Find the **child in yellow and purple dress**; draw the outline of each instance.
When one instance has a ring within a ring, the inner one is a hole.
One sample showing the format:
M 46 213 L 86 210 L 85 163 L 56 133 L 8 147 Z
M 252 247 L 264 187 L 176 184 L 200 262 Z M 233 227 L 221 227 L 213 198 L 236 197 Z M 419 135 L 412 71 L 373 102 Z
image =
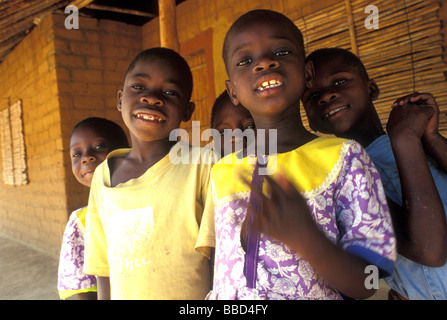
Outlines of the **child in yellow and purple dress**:
M 113 122 L 104 118 L 90 117 L 80 122 L 73 128 L 70 145 L 70 152 L 73 173 L 78 182 L 85 186 L 90 187 L 94 171 L 99 164 L 105 159 L 109 152 L 119 148 L 128 148 L 129 146 L 126 135 L 120 126 Z M 65 299 L 76 295 L 78 299 L 86 300 L 95 299 L 97 290 L 95 276 L 88 275 L 83 272 L 84 258 L 84 242 L 85 220 L 87 207 L 83 207 L 72 212 L 70 216 L 64 233 L 60 257 L 58 276 L 58 290 L 61 299 Z
M 290 19 L 279 13 L 266 10 L 254 10 L 242 16 L 232 25 L 225 38 L 223 56 L 229 79 L 225 84 L 234 105 L 240 103 L 250 111 L 257 129 L 256 154 L 251 155 L 250 149 L 228 155 L 213 166 L 211 177 L 214 205 L 216 245 L 214 283 L 208 299 L 342 299 L 346 296 L 356 299 L 366 298 L 374 293 L 374 288 L 364 285 L 368 274 L 364 271 L 370 265 L 377 266 L 377 276 L 392 273 L 396 253 L 394 234 L 383 188 L 378 173 L 364 149 L 353 140 L 317 137 L 306 130 L 301 121 L 299 107 L 300 99 L 313 72 L 310 64 L 305 64 L 304 45 L 301 33 Z M 265 134 L 264 145 L 260 133 Z

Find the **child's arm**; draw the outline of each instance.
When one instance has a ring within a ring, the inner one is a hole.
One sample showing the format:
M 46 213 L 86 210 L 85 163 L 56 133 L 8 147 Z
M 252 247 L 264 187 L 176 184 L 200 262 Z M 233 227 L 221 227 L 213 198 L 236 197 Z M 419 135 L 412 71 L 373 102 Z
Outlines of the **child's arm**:
M 108 277 L 102 277 L 98 276 L 97 279 L 98 296 L 98 300 L 110 300 L 110 278 Z
M 431 95 L 416 95 L 406 96 L 396 103 L 391 111 L 387 126 L 388 133 L 400 176 L 404 207 L 399 213 L 391 206 L 394 224 L 398 241 L 398 252 L 416 262 L 433 267 L 438 267 L 444 265 L 447 258 L 447 230 L 444 208 L 426 160 L 423 145 L 423 136 L 430 143 L 436 138 L 432 131 L 434 126 L 432 122 L 435 102 Z M 426 104 L 415 104 L 424 101 L 430 101 L 431 107 Z
M 255 227 L 258 231 L 268 235 L 284 243 L 307 260 L 314 268 L 332 287 L 351 298 L 363 299 L 373 295 L 376 289 L 367 289 L 365 285 L 365 268 L 370 263 L 344 250 L 332 242 L 321 232 L 312 218 L 308 207 L 305 201 L 290 182 L 279 173 L 275 181 L 266 175 L 266 179 L 270 186 L 271 192 L 270 198 L 264 195 L 252 185 L 252 190 L 258 193 L 262 200 L 261 211 L 254 214 L 257 218 Z

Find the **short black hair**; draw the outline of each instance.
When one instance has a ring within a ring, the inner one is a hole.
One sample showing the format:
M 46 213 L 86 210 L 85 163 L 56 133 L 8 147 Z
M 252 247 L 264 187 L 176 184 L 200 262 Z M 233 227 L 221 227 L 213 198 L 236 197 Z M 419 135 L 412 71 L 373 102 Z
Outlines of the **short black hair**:
M 367 71 L 365 67 L 360 58 L 348 50 L 334 47 L 335 48 L 326 48 L 318 49 L 314 51 L 306 57 L 306 62 L 311 61 L 315 64 L 317 64 L 328 59 L 332 59 L 341 58 L 343 64 L 348 65 L 353 67 L 357 70 L 359 74 L 365 81 L 369 81 L 369 76 Z
M 191 70 L 186 60 L 179 54 L 175 51 L 171 49 L 163 47 L 154 47 L 142 51 L 133 59 L 125 73 L 124 78 L 124 82 L 129 72 L 133 70 L 138 62 L 155 58 L 163 60 L 167 62 L 175 65 L 179 73 L 184 76 L 185 84 L 186 88 L 187 102 L 191 99 L 193 84 L 193 78 Z
M 109 140 L 113 145 L 115 149 L 120 148 L 129 148 L 129 143 L 126 135 L 124 131 L 121 126 L 114 122 L 105 118 L 95 117 L 89 117 L 82 120 L 75 125 L 72 131 L 71 136 L 79 128 L 90 128 L 101 134 L 105 138 Z
M 231 26 L 227 32 L 224 40 L 222 54 L 225 66 L 227 69 L 228 48 L 229 44 L 228 43 L 230 36 L 234 33 L 239 32 L 244 29 L 248 28 L 257 23 L 266 23 L 283 24 L 292 33 L 293 37 L 297 40 L 300 45 L 302 49 L 302 53 L 303 59 L 305 56 L 304 41 L 302 33 L 299 29 L 288 17 L 281 13 L 275 11 L 263 9 L 256 9 L 248 12 L 239 17 Z
M 216 115 L 218 109 L 226 102 L 228 102 L 232 104 L 232 102 L 227 91 L 225 89 L 218 97 L 215 101 L 212 108 L 211 113 L 211 122 L 210 124 L 211 128 L 214 128 L 215 115 Z

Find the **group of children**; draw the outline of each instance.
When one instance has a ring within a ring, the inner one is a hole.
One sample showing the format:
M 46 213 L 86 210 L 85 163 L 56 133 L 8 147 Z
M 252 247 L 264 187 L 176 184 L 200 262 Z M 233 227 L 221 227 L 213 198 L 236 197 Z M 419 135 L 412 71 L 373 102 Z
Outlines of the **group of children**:
M 73 293 L 88 298 L 114 299 L 365 299 L 376 291 L 365 283 L 368 265 L 375 265 L 391 288 L 389 299 L 447 299 L 447 252 L 446 211 L 447 197 L 447 141 L 438 131 L 439 110 L 433 95 L 416 93 L 397 99 L 392 109 L 385 134 L 373 104 L 379 93 L 378 86 L 368 75 L 361 61 L 349 51 L 340 49 L 320 49 L 305 57 L 303 38 L 299 29 L 285 15 L 269 10 L 253 10 L 237 19 L 226 34 L 223 49 L 223 58 L 228 76 L 226 89 L 216 101 L 211 113 L 211 125 L 224 135 L 230 130 L 265 130 L 265 139 L 255 140 L 254 148 L 237 149 L 233 138 L 230 147 L 223 146 L 229 139 L 220 139 L 221 159 L 213 164 L 202 159 L 213 156 L 213 151 L 169 139 L 169 133 L 191 117 L 195 107 L 191 100 L 192 76 L 186 61 L 171 49 L 159 48 L 146 49 L 136 57 L 126 72 L 122 90 L 118 91 L 118 107 L 131 138 L 131 149 L 119 130 L 113 131 L 98 122 L 80 124 L 72 132 L 71 146 L 73 172 L 78 181 L 91 188 L 87 210 L 73 212 L 64 236 L 60 263 L 58 288 L 63 298 Z M 201 157 L 202 161 L 174 164 L 169 159 L 169 151 L 182 144 L 177 150 Z M 323 137 L 307 131 L 300 118 L 300 102 L 305 108 L 311 129 L 333 136 Z M 261 171 L 269 168 L 276 168 L 269 175 Z M 276 150 L 267 148 L 273 142 Z

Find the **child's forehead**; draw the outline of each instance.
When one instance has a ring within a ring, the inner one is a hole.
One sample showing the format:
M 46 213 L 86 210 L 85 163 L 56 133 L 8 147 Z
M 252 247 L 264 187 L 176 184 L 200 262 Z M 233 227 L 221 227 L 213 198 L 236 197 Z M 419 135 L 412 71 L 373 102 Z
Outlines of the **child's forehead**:
M 293 30 L 289 24 L 280 21 L 278 22 L 271 21 L 265 20 L 267 21 L 257 21 L 251 24 L 247 24 L 234 29 L 228 34 L 227 39 L 224 58 L 227 63 L 229 62 L 234 54 L 242 49 L 246 48 L 259 42 L 267 40 L 267 39 L 279 41 L 287 41 L 296 47 L 302 54 L 304 59 L 304 45 L 302 42 L 302 38 L 299 34 L 299 30 Z M 257 37 L 252 35 L 262 35 L 262 37 Z
M 180 63 L 172 59 L 167 59 L 156 57 L 150 57 L 137 61 L 133 69 L 129 71 L 126 77 L 125 81 L 134 78 L 144 78 L 151 79 L 156 73 L 156 76 L 164 78 L 164 82 L 177 85 L 181 88 L 185 89 L 185 93 L 189 88 L 189 81 L 186 72 L 182 72 L 183 69 Z
M 149 74 L 153 72 L 162 72 L 168 70 L 176 71 L 177 70 L 175 61 L 171 61 L 160 57 L 147 57 L 136 62 L 132 70 L 129 71 L 127 77 L 137 76 L 140 75 Z M 173 72 L 176 74 L 180 72 Z
M 294 35 L 290 26 L 289 26 L 283 22 L 277 22 L 262 20 L 257 20 L 252 24 L 241 26 L 233 31 L 230 35 L 230 44 L 239 41 L 244 41 L 244 38 L 249 37 L 251 33 L 263 32 L 268 31 L 275 35 L 276 38 L 281 39 L 287 39 L 293 42 L 300 44 L 298 40 Z
M 101 138 L 107 140 L 107 129 L 101 129 L 101 130 L 97 127 L 93 125 L 82 125 L 74 130 L 71 136 L 71 141 L 78 140 L 90 140 L 97 139 Z
M 250 112 L 239 104 L 238 105 L 234 105 L 231 101 L 226 101 L 219 106 L 216 111 L 215 120 L 216 123 L 220 120 L 224 118 L 228 118 L 229 117 L 234 118 L 234 117 L 242 119 L 248 118 L 252 118 Z
M 348 63 L 342 56 L 326 56 L 328 57 L 321 58 L 313 62 L 314 67 L 317 73 L 333 74 L 345 72 L 354 72 L 359 73 L 356 67 L 352 63 Z

